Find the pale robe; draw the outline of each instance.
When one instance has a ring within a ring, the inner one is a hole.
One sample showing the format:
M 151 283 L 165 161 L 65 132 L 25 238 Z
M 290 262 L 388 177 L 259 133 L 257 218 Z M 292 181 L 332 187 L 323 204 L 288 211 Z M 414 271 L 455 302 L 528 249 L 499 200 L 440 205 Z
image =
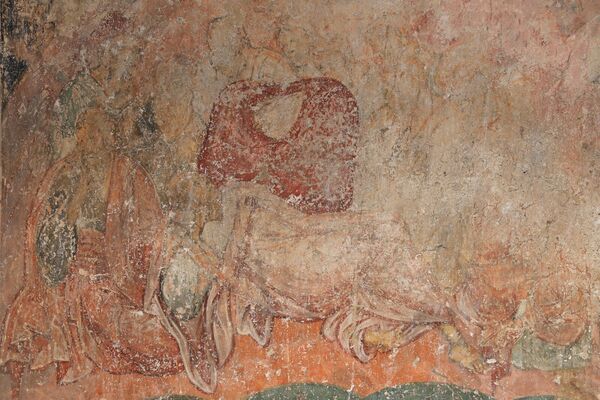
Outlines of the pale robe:
M 403 333 L 398 345 L 406 344 L 438 324 L 450 322 L 451 316 L 443 296 L 431 276 L 431 267 L 413 250 L 408 229 L 400 219 L 389 214 L 350 211 L 337 213 L 308 215 L 296 210 L 281 199 L 256 185 L 241 184 L 233 186 L 223 194 L 224 220 L 221 226 L 208 225 L 202 239 L 218 251 L 223 250 L 221 273 L 229 283 L 234 311 L 233 322 L 238 334 L 248 334 L 263 346 L 270 339 L 273 317 L 287 317 L 302 321 L 324 320 L 323 333 L 327 338 L 338 341 L 344 349 L 365 363 L 375 355 L 366 348 L 363 338 L 367 330 L 396 330 Z M 231 339 L 215 337 L 216 342 L 227 342 Z

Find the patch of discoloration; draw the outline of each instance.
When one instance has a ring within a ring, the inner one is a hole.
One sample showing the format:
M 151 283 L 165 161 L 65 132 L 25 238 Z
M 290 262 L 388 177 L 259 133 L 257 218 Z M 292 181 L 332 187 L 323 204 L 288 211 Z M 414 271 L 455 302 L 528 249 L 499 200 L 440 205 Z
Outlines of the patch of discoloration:
M 317 0 L 313 2 L 266 1 L 38 1 L 8 0 L 2 3 L 3 61 L 14 56 L 14 68 L 4 69 L 1 161 L 0 312 L 7 313 L 1 361 L 32 398 L 150 397 L 169 392 L 212 392 L 204 398 L 242 398 L 266 388 L 294 382 L 331 382 L 364 397 L 382 388 L 410 381 L 446 381 L 477 389 L 501 399 L 547 393 L 592 400 L 600 390 L 598 359 L 600 301 L 600 226 L 599 55 L 600 3 L 595 0 L 506 2 L 469 1 L 373 2 Z M 54 215 L 49 200 L 58 187 L 69 195 Z M 261 195 L 230 195 L 237 184 L 252 184 Z M 191 259 L 171 258 L 171 249 L 188 248 Z M 389 395 L 416 392 L 386 390 Z M 266 201 L 272 212 L 256 206 Z

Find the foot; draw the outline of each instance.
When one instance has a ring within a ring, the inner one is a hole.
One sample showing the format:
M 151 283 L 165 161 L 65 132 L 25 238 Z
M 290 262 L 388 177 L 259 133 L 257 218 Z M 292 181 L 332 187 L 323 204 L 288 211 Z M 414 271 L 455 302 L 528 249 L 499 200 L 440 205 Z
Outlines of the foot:
M 483 373 L 485 369 L 485 364 L 482 355 L 472 347 L 467 344 L 458 330 L 452 324 L 444 324 L 440 326 L 441 331 L 449 342 L 449 358 L 471 372 L 479 373 Z
M 367 330 L 364 335 L 364 343 L 368 348 L 376 350 L 382 352 L 386 352 L 390 351 L 394 348 L 397 341 L 398 332 L 391 330 L 387 331 L 381 330 Z
M 450 344 L 449 355 L 450 359 L 469 371 L 480 374 L 484 372 L 485 366 L 483 359 L 477 351 L 462 341 Z

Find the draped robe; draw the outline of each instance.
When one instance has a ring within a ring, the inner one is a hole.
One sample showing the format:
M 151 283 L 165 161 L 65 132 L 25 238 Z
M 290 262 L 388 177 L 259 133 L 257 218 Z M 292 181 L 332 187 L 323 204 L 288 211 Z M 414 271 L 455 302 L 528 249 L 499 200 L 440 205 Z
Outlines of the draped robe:
M 25 263 L 24 285 L 9 309 L 5 321 L 0 350 L 0 365 L 13 361 L 29 365 L 31 369 L 41 369 L 55 362 L 67 367 L 57 373 L 60 383 L 73 382 L 91 372 L 95 366 L 112 373 L 140 373 L 148 375 L 160 375 L 176 373 L 185 370 L 192 381 L 204 391 L 214 391 L 216 369 L 206 347 L 196 340 L 165 311 L 158 295 L 159 280 L 165 223 L 154 186 L 143 169 L 124 156 L 113 155 L 109 171 L 105 218 L 100 224 L 105 229 L 81 228 L 76 230 L 76 251 L 68 261 L 66 273 L 55 273 L 56 282 L 49 280 L 44 274 L 40 251 L 36 247 L 36 240 L 49 214 L 49 201 L 53 187 L 60 176 L 68 172 L 72 157 L 61 160 L 47 172 L 35 197 L 26 228 Z
M 224 197 L 225 215 L 235 215 L 224 251 L 221 273 L 230 284 L 233 323 L 238 334 L 249 335 L 262 345 L 268 343 L 274 317 L 285 317 L 303 321 L 324 320 L 323 333 L 328 339 L 338 341 L 344 349 L 365 363 L 375 355 L 364 344 L 364 334 L 369 330 L 398 330 L 401 334 L 401 345 L 411 341 L 438 324 L 452 320 L 443 295 L 431 277 L 430 267 L 413 249 L 408 230 L 402 220 L 390 214 L 352 211 L 326 214 L 305 214 L 291 207 L 282 199 L 255 185 L 242 184 L 235 187 Z M 216 232 L 209 227 L 203 236 L 209 242 Z M 216 342 L 228 340 L 216 337 Z
M 509 271 L 519 274 L 519 266 L 494 265 L 474 269 L 471 275 L 456 291 L 448 292 L 438 284 L 431 264 L 414 248 L 409 229 L 399 216 L 389 213 L 357 211 L 317 214 L 307 214 L 295 209 L 260 185 L 243 183 L 228 186 L 223 193 L 224 221 L 208 223 L 202 235 L 202 241 L 223 255 L 219 273 L 222 283 L 221 298 L 229 297 L 231 302 L 230 322 L 220 324 L 229 329 L 213 330 L 216 347 L 231 349 L 232 334 L 249 335 L 263 347 L 270 341 L 274 318 L 290 318 L 300 321 L 323 320 L 322 333 L 327 339 L 338 342 L 342 348 L 364 362 L 371 360 L 377 351 L 364 340 L 368 332 L 393 332 L 393 346 L 406 345 L 428 331 L 442 324 L 454 325 L 467 344 L 487 358 L 496 358 L 499 364 L 491 370 L 494 382 L 508 374 L 511 349 L 522 330 L 522 321 L 515 317 L 527 292 L 524 286 L 525 278 L 499 281 L 497 275 Z M 507 283 L 496 288 L 498 281 Z

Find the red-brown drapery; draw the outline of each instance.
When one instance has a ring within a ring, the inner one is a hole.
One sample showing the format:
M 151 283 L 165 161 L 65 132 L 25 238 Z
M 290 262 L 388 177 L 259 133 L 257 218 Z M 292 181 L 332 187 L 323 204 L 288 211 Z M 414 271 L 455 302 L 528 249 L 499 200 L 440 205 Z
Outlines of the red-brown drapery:
M 159 299 L 158 291 L 165 223 L 154 186 L 143 169 L 125 156 L 113 155 L 111 163 L 104 232 L 92 229 L 78 229 L 77 234 L 77 252 L 69 264 L 68 277 L 55 285 L 48 284 L 41 274 L 35 247 L 36 236 L 52 184 L 72 163 L 74 156 L 63 159 L 47 172 L 34 199 L 26 230 L 25 284 L 7 313 L 0 351 L 0 365 L 12 361 L 28 365 L 32 369 L 42 369 L 53 363 L 59 363 L 58 380 L 62 383 L 72 382 L 88 374 L 95 366 L 112 373 L 140 373 L 148 375 L 160 375 L 177 373 L 185 369 L 203 391 L 214 387 L 215 368 L 210 355 L 203 344 L 190 340 L 190 335 L 164 311 Z

